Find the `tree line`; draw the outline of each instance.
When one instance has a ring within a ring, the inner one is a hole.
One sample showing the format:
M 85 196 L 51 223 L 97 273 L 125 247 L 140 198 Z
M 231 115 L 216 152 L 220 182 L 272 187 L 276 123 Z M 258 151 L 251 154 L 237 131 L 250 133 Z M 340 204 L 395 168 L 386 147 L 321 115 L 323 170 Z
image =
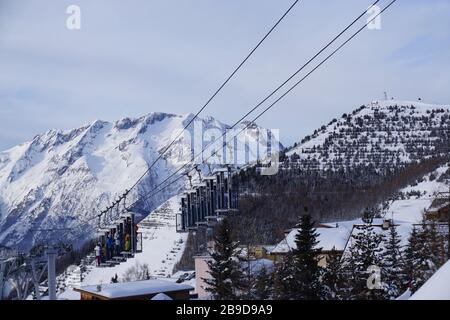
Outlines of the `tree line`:
M 214 237 L 214 246 L 208 266 L 210 270 L 208 277 L 204 279 L 207 285 L 206 289 L 214 299 L 225 300 L 243 299 L 320 300 L 378 300 L 395 299 L 408 290 L 412 293 L 422 286 L 445 261 L 448 251 L 444 237 L 439 233 L 435 222 L 428 222 L 414 227 L 411 232 L 407 244 L 403 246 L 395 224 L 391 224 L 387 232 L 379 232 L 373 224 L 373 210 L 365 210 L 363 223 L 353 232 L 347 250 L 341 255 L 335 251 L 327 256 L 327 263 L 324 268 L 318 264 L 322 250 L 319 246 L 317 229 L 310 215 L 302 215 L 297 225 L 298 231 L 295 240 L 295 247 L 280 261 L 275 262 L 272 268 L 263 267 L 254 271 L 240 253 L 238 242 L 233 239 L 232 227 L 227 218 L 217 226 Z

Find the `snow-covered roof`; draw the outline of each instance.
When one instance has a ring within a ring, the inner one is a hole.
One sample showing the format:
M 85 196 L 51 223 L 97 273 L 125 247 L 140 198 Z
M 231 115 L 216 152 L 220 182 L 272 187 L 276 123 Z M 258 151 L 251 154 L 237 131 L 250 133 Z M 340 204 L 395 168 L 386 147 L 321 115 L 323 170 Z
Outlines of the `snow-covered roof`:
M 112 299 L 115 298 L 122 298 L 127 297 L 140 296 L 157 293 L 179 291 L 186 290 L 190 291 L 194 289 L 192 286 L 172 282 L 163 280 L 142 280 L 144 281 L 127 282 L 121 283 L 105 284 L 101 286 L 101 291 L 97 291 L 97 285 L 86 286 L 79 289 L 74 289 L 77 291 L 87 292 Z
M 160 293 L 156 295 L 150 300 L 174 300 L 168 296 L 167 295 L 163 293 Z
M 411 231 L 413 227 L 413 223 L 398 221 L 400 222 L 394 221 L 396 226 L 396 230 L 400 238 L 400 246 L 403 246 L 407 245 L 409 236 Z M 372 224 L 374 233 L 387 237 L 388 237 L 390 230 L 388 229 L 383 229 L 382 227 L 383 219 L 374 219 Z M 346 253 L 351 246 L 353 244 L 353 240 L 355 236 L 363 231 L 357 227 L 363 224 L 355 224 L 355 227 L 353 228 L 349 237 L 349 240 L 344 250 Z
M 264 245 L 261 247 L 265 248 L 265 250 L 269 253 L 271 253 L 276 247 L 276 245 Z
M 337 227 L 331 228 L 317 228 L 318 238 L 317 237 L 318 243 L 317 247 L 322 249 L 324 251 L 331 251 L 333 248 L 338 251 L 343 251 L 349 237 L 351 231 L 351 227 L 346 224 L 342 224 Z M 295 239 L 298 229 L 292 229 L 288 234 L 270 253 L 285 253 L 296 247 Z
M 447 261 L 428 281 L 411 296 L 410 300 L 450 300 L 450 261 Z
M 274 263 L 272 260 L 266 259 L 258 259 L 250 261 L 249 267 L 252 273 L 259 273 L 264 267 L 268 273 L 273 271 Z M 243 262 L 244 267 L 246 266 L 246 262 Z

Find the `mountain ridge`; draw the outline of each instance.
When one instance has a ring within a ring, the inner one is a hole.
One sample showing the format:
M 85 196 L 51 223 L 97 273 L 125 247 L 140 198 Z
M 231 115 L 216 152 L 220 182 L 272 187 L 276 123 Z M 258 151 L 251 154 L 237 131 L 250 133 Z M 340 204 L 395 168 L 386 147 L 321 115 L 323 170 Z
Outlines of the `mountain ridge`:
M 286 155 L 301 168 L 308 169 L 346 168 L 358 164 L 379 164 L 395 166 L 419 160 L 440 153 L 448 152 L 449 148 L 448 141 L 450 137 L 450 106 L 427 104 L 422 102 L 397 100 L 389 100 L 385 101 L 376 101 L 363 105 L 349 113 L 344 113 L 341 118 L 335 119 L 315 130 L 313 134 L 307 136 L 286 150 Z
M 146 170 L 183 128 L 195 118 L 193 114 L 178 115 L 160 112 L 153 112 L 137 118 L 125 118 L 112 122 L 97 120 L 77 128 L 66 130 L 49 130 L 36 136 L 31 140 L 0 153 L 0 243 L 8 246 L 12 245 L 27 249 L 47 237 L 44 233 L 32 231 L 41 228 L 72 228 L 64 238 L 79 245 L 95 233 L 95 222 L 85 222 L 94 217 L 135 182 Z M 194 123 L 205 132 L 210 129 L 223 131 L 231 127 L 210 116 L 204 119 L 198 118 L 176 140 L 172 146 L 155 165 L 147 176 L 140 182 L 127 199 L 127 203 L 132 203 L 141 195 L 147 193 L 183 164 L 191 159 L 192 153 L 191 137 Z M 144 215 L 183 189 L 185 181 L 182 179 L 154 197 L 138 203 L 137 212 Z M 250 132 L 240 135 L 239 139 L 244 139 Z M 59 237 L 56 233 L 49 238 Z

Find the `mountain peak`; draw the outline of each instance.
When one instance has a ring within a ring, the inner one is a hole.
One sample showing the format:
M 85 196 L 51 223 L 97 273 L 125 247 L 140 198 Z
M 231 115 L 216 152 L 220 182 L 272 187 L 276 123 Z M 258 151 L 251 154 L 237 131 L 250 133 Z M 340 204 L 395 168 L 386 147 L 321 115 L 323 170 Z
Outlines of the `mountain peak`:
M 319 128 L 289 149 L 286 154 L 303 168 L 327 169 L 344 169 L 362 165 L 371 165 L 380 167 L 389 166 L 400 166 L 404 164 L 425 159 L 429 157 L 444 155 L 448 153 L 450 137 L 450 109 L 448 105 L 428 104 L 421 101 L 393 100 L 373 101 L 354 110 L 350 113 L 344 113 L 341 118 L 335 119 Z
M 368 104 L 370 106 L 378 106 L 383 108 L 395 106 L 401 106 L 418 108 L 423 109 L 438 109 L 440 108 L 449 109 L 450 107 L 449 105 L 438 104 L 434 103 L 427 103 L 420 100 L 412 101 L 414 100 L 400 100 L 393 99 L 389 100 L 375 100 Z
M 24 250 L 49 236 L 44 233 L 35 233 L 30 238 L 30 229 L 53 227 L 74 228 L 66 236 L 67 240 L 78 246 L 95 232 L 97 219 L 89 220 L 90 217 L 94 217 L 134 183 L 175 137 L 174 134 L 183 129 L 188 118 L 192 119 L 193 115 L 178 115 L 161 112 L 153 112 L 137 118 L 125 118 L 112 122 L 96 120 L 79 128 L 68 130 L 50 130 L 36 137 L 32 141 L 0 153 L 0 244 L 18 246 Z M 170 149 L 164 156 L 130 193 L 127 199 L 130 203 L 136 200 L 139 194 L 145 194 L 191 158 L 192 145 L 188 135 L 180 135 Z M 145 215 L 170 197 L 177 195 L 184 186 L 184 181 L 180 180 L 169 188 L 134 208 L 136 212 Z M 212 117 L 198 118 L 198 122 L 205 131 L 210 128 L 225 130 L 228 126 Z

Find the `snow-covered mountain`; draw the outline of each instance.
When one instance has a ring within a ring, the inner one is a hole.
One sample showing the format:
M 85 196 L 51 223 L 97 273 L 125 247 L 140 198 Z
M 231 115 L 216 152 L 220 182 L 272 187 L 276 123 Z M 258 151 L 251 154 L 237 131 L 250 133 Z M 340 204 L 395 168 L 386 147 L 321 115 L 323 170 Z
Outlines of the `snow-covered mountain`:
M 77 246 L 94 234 L 96 221 L 95 216 L 132 185 L 192 118 L 192 113 L 184 116 L 162 113 L 151 113 L 145 116 L 135 119 L 126 118 L 115 122 L 96 121 L 80 128 L 64 131 L 54 130 L 38 135 L 32 140 L 0 153 L 0 244 L 17 248 L 26 249 L 47 238 L 71 241 Z M 191 147 L 194 127 L 205 132 L 213 132 L 218 139 L 218 132 L 222 132 L 229 126 L 211 117 L 202 119 L 196 119 L 189 129 L 180 136 L 172 147 L 130 194 L 127 198 L 128 204 L 137 199 L 138 194 L 144 194 L 152 189 L 185 162 L 191 159 L 193 152 Z M 145 215 L 181 190 L 186 181 L 180 179 L 179 182 L 143 202 L 139 203 L 135 209 Z M 251 131 L 243 132 L 238 139 L 253 139 L 255 130 L 259 128 L 255 125 Z M 52 228 L 70 228 L 70 230 L 41 231 Z
M 333 119 L 328 125 L 324 125 L 311 135 L 306 137 L 287 151 L 287 155 L 294 164 L 304 169 L 346 169 L 359 165 L 372 165 L 378 168 L 383 167 L 395 167 L 402 164 L 425 159 L 432 156 L 447 155 L 450 150 L 450 105 L 436 105 L 413 101 L 388 100 L 371 102 L 358 108 L 351 113 L 342 115 L 341 119 Z

